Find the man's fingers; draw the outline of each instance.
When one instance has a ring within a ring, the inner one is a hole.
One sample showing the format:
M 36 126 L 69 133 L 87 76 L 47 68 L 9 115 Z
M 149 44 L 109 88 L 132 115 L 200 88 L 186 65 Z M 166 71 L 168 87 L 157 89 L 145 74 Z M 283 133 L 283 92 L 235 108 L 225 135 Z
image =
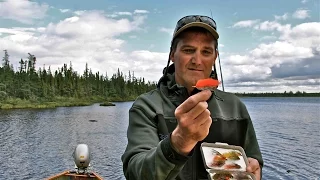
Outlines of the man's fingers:
M 259 168 L 253 172 L 254 176 L 255 176 L 256 180 L 260 180 L 261 178 L 261 169 Z
M 199 119 L 203 118 L 209 115 L 210 115 L 210 111 L 206 109 L 208 108 L 208 102 L 199 102 L 197 105 L 188 112 L 183 115 L 185 116 L 189 119 L 197 119 L 195 118 Z M 207 110 L 208 112 L 205 111 Z
M 201 129 L 208 130 L 209 132 L 209 129 L 212 123 L 212 118 L 210 117 L 206 119 L 203 124 L 199 125 L 201 126 Z
M 183 114 L 189 111 L 196 106 L 199 102 L 203 102 L 208 100 L 210 97 L 212 93 L 210 90 L 205 90 L 191 96 L 179 106 L 178 106 L 176 110 L 176 114 Z
M 212 123 L 212 121 L 211 117 L 209 117 L 203 122 L 204 123 L 200 125 L 199 128 L 203 133 L 203 135 L 206 135 L 200 138 L 202 139 L 199 139 L 199 141 L 202 140 L 209 134 L 209 130 Z
M 261 175 L 261 171 L 259 163 L 256 159 L 252 158 L 248 158 L 248 161 L 249 163 L 246 169 L 247 172 L 250 172 L 254 174 L 257 180 L 259 180 Z
M 209 117 L 210 119 L 210 114 L 211 114 L 209 110 L 207 108 L 203 110 L 202 111 L 198 116 L 193 118 L 194 119 L 193 123 L 196 123 L 200 125 L 204 123 Z M 191 114 L 190 112 L 190 116 L 192 116 Z
M 248 165 L 249 171 L 250 169 L 252 173 L 253 172 L 260 168 L 259 162 L 255 159 L 253 158 L 248 158 L 249 166 Z

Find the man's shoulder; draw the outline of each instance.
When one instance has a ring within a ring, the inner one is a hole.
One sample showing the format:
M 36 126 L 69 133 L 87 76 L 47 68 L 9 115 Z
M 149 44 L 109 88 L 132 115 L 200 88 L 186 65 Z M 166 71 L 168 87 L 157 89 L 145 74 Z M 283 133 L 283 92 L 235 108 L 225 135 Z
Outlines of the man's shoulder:
M 227 110 L 223 116 L 225 117 L 229 117 L 231 114 L 235 115 L 235 117 L 244 117 L 248 119 L 249 117 L 245 103 L 236 95 L 234 93 L 221 91 L 216 89 L 215 94 L 218 104 L 222 107 L 220 108 L 224 108 L 224 110 Z M 232 113 L 238 112 L 238 114 L 234 114 Z
M 151 98 L 159 97 L 160 95 L 160 91 L 158 89 L 155 89 L 151 90 L 138 96 L 136 100 L 140 99 Z
M 222 91 L 218 89 L 216 90 L 215 91 L 215 95 L 223 99 L 224 100 L 230 100 L 237 101 L 241 101 L 239 97 L 233 93 L 231 92 Z
M 156 114 L 162 113 L 162 105 L 163 101 L 162 97 L 157 89 L 155 89 L 148 92 L 144 93 L 137 97 L 133 104 L 132 105 L 131 110 L 137 110 L 137 109 L 144 112 L 149 118 L 153 118 Z
M 228 104 L 228 105 L 232 105 L 240 107 L 245 107 L 245 105 L 243 101 L 235 94 L 231 92 L 227 92 L 219 90 L 215 90 L 215 96 L 221 100 L 223 101 L 221 102 Z
M 158 89 L 154 89 L 150 91 L 142 94 L 137 97 L 133 104 L 134 106 L 147 104 L 151 104 L 158 103 L 161 99 L 160 93 Z

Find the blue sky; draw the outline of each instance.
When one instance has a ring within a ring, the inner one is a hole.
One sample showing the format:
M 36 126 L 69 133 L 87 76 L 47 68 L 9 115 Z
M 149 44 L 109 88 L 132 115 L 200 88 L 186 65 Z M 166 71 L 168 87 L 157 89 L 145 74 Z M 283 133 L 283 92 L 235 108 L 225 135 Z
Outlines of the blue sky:
M 45 66 L 54 70 L 66 63 L 72 62 L 73 68 L 82 75 L 86 61 L 92 71 L 107 72 L 109 76 L 116 72 L 117 68 L 126 74 L 130 71 L 134 71 L 135 76 L 144 78 L 151 81 L 156 81 L 162 76 L 162 70 L 166 64 L 171 38 L 176 21 L 185 15 L 198 14 L 212 16 L 217 23 L 220 36 L 219 45 L 225 90 L 232 92 L 275 92 L 294 91 L 319 92 L 320 80 L 320 13 L 319 8 L 320 0 L 291 0 L 247 1 L 229 0 L 221 1 L 215 0 L 189 1 L 131 1 L 127 0 L 119 1 L 98 0 L 94 1 L 80 0 L 41 0 L 35 1 L 17 0 L 0 1 L 0 50 L 7 49 L 10 55 L 10 61 L 16 69 L 21 58 L 25 59 L 28 52 L 37 56 L 38 68 Z

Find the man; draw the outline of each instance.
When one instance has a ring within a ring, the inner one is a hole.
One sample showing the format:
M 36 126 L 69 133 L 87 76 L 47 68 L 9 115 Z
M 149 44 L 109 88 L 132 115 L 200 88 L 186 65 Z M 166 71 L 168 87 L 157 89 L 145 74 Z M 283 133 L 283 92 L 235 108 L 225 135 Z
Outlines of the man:
M 208 174 L 205 169 L 200 150 L 200 143 L 205 142 L 211 143 L 220 142 L 243 147 L 249 160 L 247 171 L 253 173 L 257 179 L 261 179 L 261 169 L 264 164 L 251 120 L 244 104 L 235 95 L 217 90 L 212 91 L 208 90 L 200 91 L 193 87 L 198 80 L 211 77 L 217 78 L 216 72 L 212 71 L 218 53 L 217 48 L 217 41 L 219 37 L 214 20 L 209 17 L 196 15 L 181 18 L 177 23 L 171 44 L 168 63 L 156 89 L 137 98 L 129 112 L 129 125 L 127 133 L 128 142 L 127 147 L 122 157 L 124 174 L 126 178 L 131 180 L 154 179 L 162 180 L 169 179 L 208 179 Z M 169 66 L 170 60 L 174 63 Z

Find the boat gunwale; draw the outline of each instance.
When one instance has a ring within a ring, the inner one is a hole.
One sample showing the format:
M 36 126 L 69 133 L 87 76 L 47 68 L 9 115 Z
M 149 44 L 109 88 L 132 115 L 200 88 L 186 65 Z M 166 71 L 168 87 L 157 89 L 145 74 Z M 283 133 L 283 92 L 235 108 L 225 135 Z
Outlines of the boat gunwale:
M 68 170 L 65 171 L 60 173 L 49 177 L 45 179 L 48 180 L 55 180 L 55 179 L 60 177 L 63 176 L 76 177 L 80 177 L 97 178 L 99 180 L 103 180 L 103 178 L 101 176 L 94 172 L 90 172 L 90 173 L 89 177 L 87 173 L 87 175 L 83 174 L 80 174 L 72 173 L 72 171 Z

